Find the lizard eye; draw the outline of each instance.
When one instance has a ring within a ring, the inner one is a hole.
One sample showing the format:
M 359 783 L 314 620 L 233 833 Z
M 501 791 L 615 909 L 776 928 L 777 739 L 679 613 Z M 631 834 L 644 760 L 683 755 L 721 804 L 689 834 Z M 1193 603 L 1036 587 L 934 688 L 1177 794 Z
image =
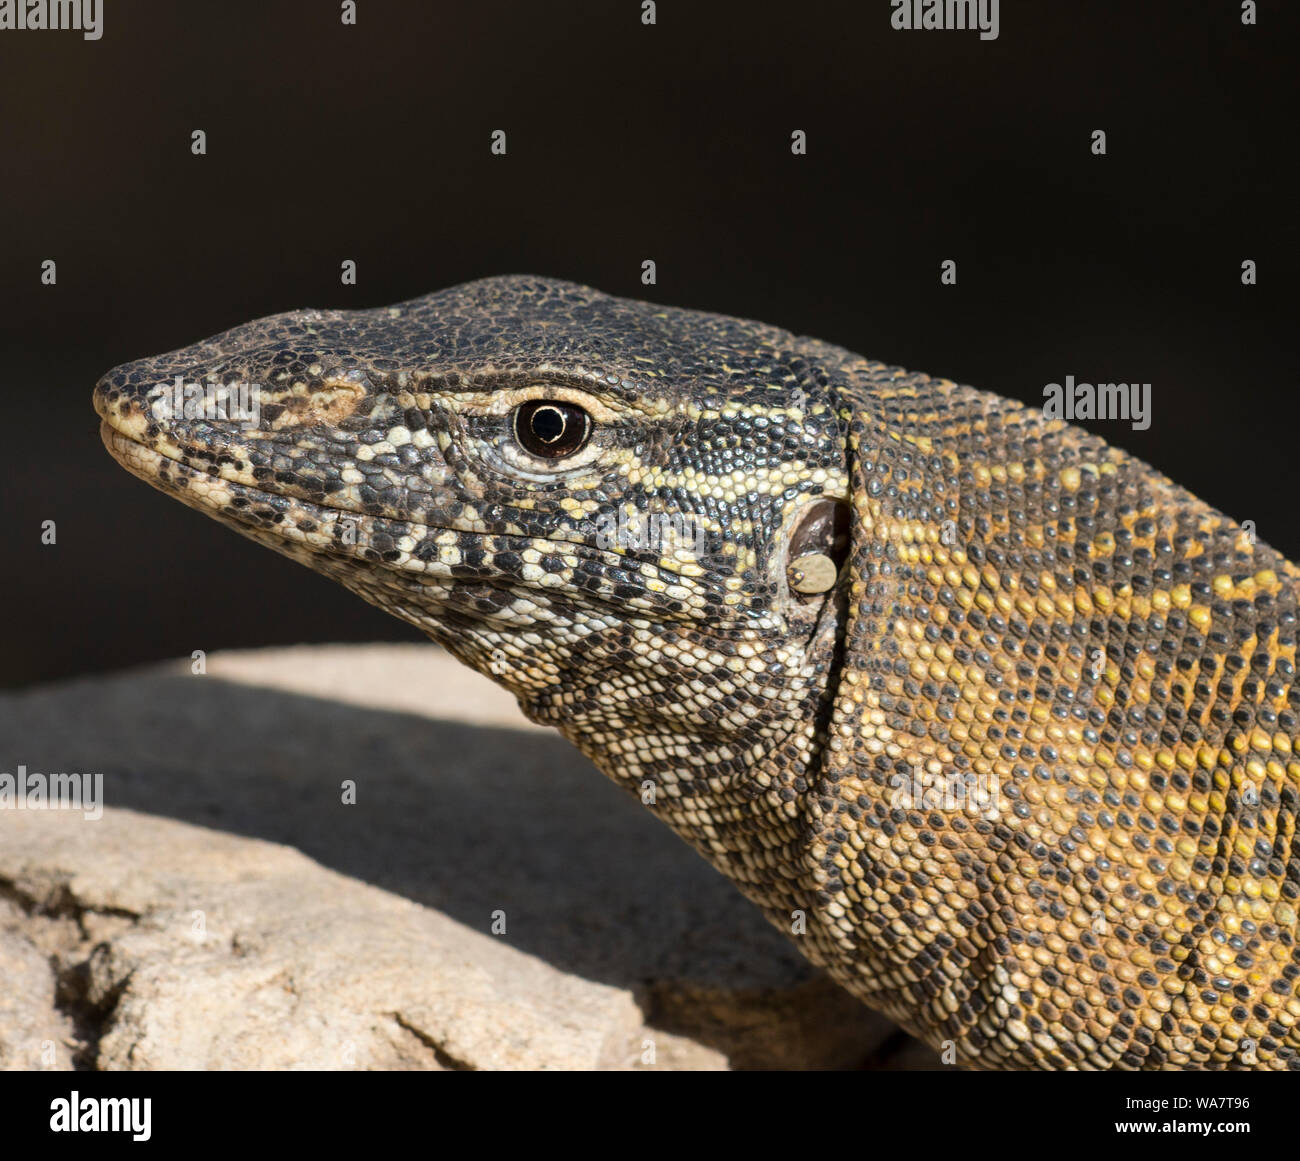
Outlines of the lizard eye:
M 542 459 L 556 459 L 571 455 L 581 449 L 589 438 L 592 424 L 589 414 L 580 407 L 568 402 L 545 400 L 533 400 L 522 404 L 514 411 L 513 428 L 515 439 L 524 450 Z

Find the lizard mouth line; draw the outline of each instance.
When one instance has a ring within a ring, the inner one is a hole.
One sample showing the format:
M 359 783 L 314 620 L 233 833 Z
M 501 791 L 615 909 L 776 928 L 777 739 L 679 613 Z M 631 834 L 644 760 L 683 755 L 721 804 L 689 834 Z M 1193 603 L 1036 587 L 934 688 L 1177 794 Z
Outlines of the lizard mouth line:
M 227 514 L 227 507 L 210 503 L 199 497 L 189 487 L 178 487 L 164 474 L 171 470 L 178 478 L 190 481 L 203 481 L 208 487 L 220 489 L 249 502 L 259 501 L 274 508 L 286 503 L 300 506 L 322 522 L 346 517 L 360 521 L 376 519 L 365 514 L 259 488 L 246 482 L 232 480 L 194 466 L 130 436 L 105 418 L 101 420 L 100 435 L 106 448 L 116 461 L 133 474 L 160 489 L 184 499 L 188 497 L 195 501 L 194 506 Z M 404 520 L 412 529 L 437 528 L 412 521 Z
M 128 435 L 106 418 L 101 419 L 100 435 L 107 450 L 124 469 L 158 489 L 192 507 L 226 521 L 253 528 L 265 535 L 277 535 L 244 516 L 255 504 L 272 508 L 287 517 L 293 508 L 318 527 L 309 530 L 301 528 L 301 517 L 288 525 L 297 535 L 278 534 L 283 540 L 307 540 L 316 550 L 334 549 L 332 530 L 340 521 L 351 520 L 364 529 L 398 524 L 409 535 L 450 533 L 517 542 L 513 547 L 548 545 L 581 558 L 620 568 L 634 567 L 620 558 L 610 561 L 610 554 L 580 541 L 433 525 L 407 518 L 376 516 L 270 491 L 239 481 L 234 481 L 196 467 Z M 678 584 L 690 582 L 678 573 L 663 572 L 665 580 Z M 212 493 L 224 493 L 242 504 L 213 502 Z M 490 576 L 461 577 L 462 583 L 492 581 Z
M 130 436 L 105 418 L 101 422 L 100 434 L 105 446 L 116 461 L 133 474 L 160 489 L 205 510 L 236 518 L 249 504 L 260 503 L 280 510 L 285 505 L 301 508 L 313 519 L 324 525 L 347 519 L 363 525 L 379 522 L 404 525 L 412 534 L 451 532 L 459 534 L 490 536 L 507 534 L 429 524 L 406 517 L 378 516 L 265 489 L 244 482 L 230 479 L 194 466 Z M 203 482 L 208 488 L 222 490 L 248 503 L 237 506 L 211 504 L 189 487 L 176 487 L 164 472 L 170 471 L 183 480 Z M 584 546 L 573 542 L 521 536 L 519 540 L 543 540 L 561 547 L 579 550 Z

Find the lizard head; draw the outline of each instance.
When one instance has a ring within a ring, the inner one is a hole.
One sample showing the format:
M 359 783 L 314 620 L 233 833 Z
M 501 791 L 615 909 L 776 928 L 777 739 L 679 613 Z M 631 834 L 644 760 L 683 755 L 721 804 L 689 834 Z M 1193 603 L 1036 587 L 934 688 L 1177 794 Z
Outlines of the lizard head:
M 531 718 L 558 726 L 613 779 L 636 791 L 848 987 L 913 1030 L 981 1064 L 1222 1065 L 1247 1046 L 1295 1064 L 1296 796 L 1294 660 L 1300 570 L 1162 476 L 1091 434 L 1008 399 L 892 368 L 758 323 L 610 298 L 584 287 L 528 277 L 478 281 L 385 310 L 282 314 L 108 374 L 95 390 L 106 445 L 125 466 L 166 492 L 352 588 L 512 690 Z
M 823 703 L 842 605 L 837 578 L 845 550 L 846 438 L 835 395 L 856 355 L 763 324 L 615 298 L 574 284 L 520 276 L 484 279 L 382 310 L 291 312 L 256 321 L 176 352 L 120 366 L 101 379 L 94 394 L 106 447 L 124 467 L 175 498 L 344 584 L 367 600 L 402 618 L 514 692 L 530 717 L 559 726 L 616 779 L 643 790 L 647 782 L 676 794 L 694 778 L 735 781 L 780 746 L 807 747 Z

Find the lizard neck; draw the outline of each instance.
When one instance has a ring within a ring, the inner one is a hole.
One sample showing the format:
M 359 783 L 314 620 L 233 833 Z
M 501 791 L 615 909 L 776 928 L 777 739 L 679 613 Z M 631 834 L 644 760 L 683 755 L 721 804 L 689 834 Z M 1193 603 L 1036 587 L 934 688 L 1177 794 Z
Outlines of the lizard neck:
M 838 663 L 844 614 L 843 601 L 831 600 L 779 644 L 709 638 L 686 629 L 674 633 L 661 628 L 632 650 L 620 633 L 588 643 L 557 685 L 513 691 L 529 719 L 557 728 L 607 776 L 634 795 L 728 877 L 783 930 L 790 931 L 792 911 L 809 909 L 815 886 L 808 878 L 809 798 L 821 765 Z M 694 669 L 679 664 L 684 653 L 696 660 Z

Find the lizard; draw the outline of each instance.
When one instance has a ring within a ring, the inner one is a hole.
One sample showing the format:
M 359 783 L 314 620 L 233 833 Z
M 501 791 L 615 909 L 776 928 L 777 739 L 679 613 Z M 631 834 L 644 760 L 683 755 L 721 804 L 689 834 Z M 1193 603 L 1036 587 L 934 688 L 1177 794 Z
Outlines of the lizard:
M 107 373 L 93 392 L 105 446 L 121 465 L 165 493 L 342 584 L 509 689 L 531 720 L 553 726 L 709 860 L 842 987 L 965 1067 L 979 1069 L 1300 1069 L 1300 999 L 1296 616 L 1300 571 L 1276 551 L 1138 459 L 1039 409 L 757 322 L 615 297 L 569 282 L 524 275 L 481 279 L 388 308 L 284 312 Z M 239 389 L 246 408 L 235 420 L 223 405 Z

